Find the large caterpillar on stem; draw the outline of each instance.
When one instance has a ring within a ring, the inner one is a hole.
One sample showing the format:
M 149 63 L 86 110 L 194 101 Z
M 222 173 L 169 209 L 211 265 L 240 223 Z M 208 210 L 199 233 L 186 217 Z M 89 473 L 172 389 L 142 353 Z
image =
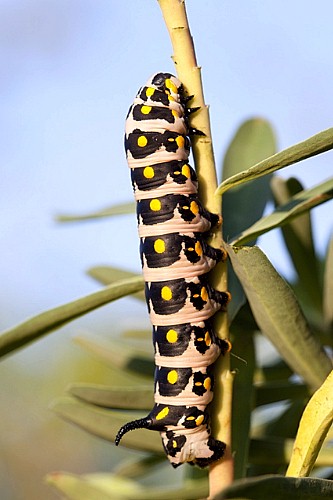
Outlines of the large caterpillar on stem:
M 125 147 L 136 202 L 141 260 L 145 282 L 146 300 L 153 328 L 153 340 L 155 352 L 155 405 L 147 417 L 127 423 L 119 431 L 114 442 L 118 445 L 123 435 L 131 430 L 142 428 L 160 431 L 165 452 L 174 468 L 186 462 L 204 467 L 221 458 L 224 454 L 225 444 L 211 436 L 207 408 L 213 397 L 213 384 L 212 365 L 220 355 L 230 350 L 229 342 L 218 338 L 214 332 L 211 319 L 216 312 L 224 309 L 230 297 L 230 293 L 216 291 L 208 284 L 207 273 L 226 256 L 222 250 L 210 247 L 205 241 L 205 233 L 219 223 L 219 216 L 204 209 L 198 198 L 198 184 L 195 172 L 188 162 L 190 151 L 189 135 L 199 132 L 189 127 L 187 116 L 197 108 L 189 108 L 188 103 L 191 98 L 187 96 L 181 83 L 176 77 L 168 73 L 156 73 L 140 88 L 126 118 Z

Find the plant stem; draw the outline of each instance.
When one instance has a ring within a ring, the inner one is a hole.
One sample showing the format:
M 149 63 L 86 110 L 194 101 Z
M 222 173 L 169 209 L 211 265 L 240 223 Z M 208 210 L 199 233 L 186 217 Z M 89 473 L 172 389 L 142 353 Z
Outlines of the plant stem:
M 173 59 L 178 76 L 189 95 L 193 95 L 191 106 L 201 108 L 190 117 L 192 127 L 204 132 L 205 136 L 197 136 L 191 137 L 193 154 L 199 183 L 199 196 L 204 207 L 211 212 L 220 213 L 221 209 L 221 197 L 215 194 L 217 186 L 217 179 L 212 142 L 208 107 L 205 103 L 203 93 L 201 78 L 201 70 L 197 63 L 193 41 L 188 23 L 184 0 L 158 0 L 171 40 L 173 48 Z M 227 444 L 225 458 L 210 467 L 210 499 L 222 489 L 232 483 L 233 477 L 233 463 L 231 451 L 231 411 L 233 376 L 230 370 L 230 358 L 228 353 L 216 362 L 215 395 L 212 405 L 212 425 L 214 436 Z M 211 274 L 210 281 L 213 287 L 222 291 L 227 290 L 227 275 L 225 263 L 219 263 Z M 229 335 L 227 317 L 226 312 L 215 315 L 214 326 L 217 335 L 221 338 L 227 339 Z M 213 247 L 220 248 L 224 247 L 221 228 L 220 227 L 211 234 L 210 243 Z

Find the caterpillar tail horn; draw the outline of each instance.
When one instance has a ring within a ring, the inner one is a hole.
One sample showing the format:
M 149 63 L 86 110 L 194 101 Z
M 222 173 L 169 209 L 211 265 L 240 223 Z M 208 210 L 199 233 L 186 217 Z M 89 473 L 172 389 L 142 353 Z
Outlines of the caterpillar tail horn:
M 136 429 L 145 428 L 149 428 L 153 422 L 147 417 L 139 419 L 129 422 L 122 426 L 118 432 L 115 439 L 115 445 L 118 446 L 123 436 L 128 432 Z

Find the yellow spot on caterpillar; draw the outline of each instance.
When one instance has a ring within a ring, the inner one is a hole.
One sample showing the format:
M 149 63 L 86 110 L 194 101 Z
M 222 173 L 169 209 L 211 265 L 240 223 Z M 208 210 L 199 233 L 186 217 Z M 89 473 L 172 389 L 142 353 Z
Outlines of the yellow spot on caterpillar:
M 152 199 L 150 202 L 150 209 L 153 211 L 157 211 L 161 210 L 161 201 L 158 199 Z
M 152 107 L 151 106 L 143 105 L 142 107 L 141 105 L 141 110 L 142 114 L 148 115 L 151 111 Z
M 198 204 L 194 201 L 192 201 L 190 205 L 190 209 L 193 214 L 197 215 L 199 212 L 199 208 Z
M 196 421 L 196 425 L 199 426 L 203 423 L 204 419 L 204 415 L 199 415 L 201 416 L 197 417 Z
M 205 334 L 205 342 L 207 346 L 210 346 L 211 344 L 211 338 L 209 333 L 208 330 Z
M 194 250 L 194 248 L 192 247 L 188 247 L 188 251 L 193 252 Z
M 178 375 L 176 370 L 172 370 L 168 373 L 167 378 L 167 379 L 170 384 L 174 384 L 176 383 L 178 379 Z
M 207 377 L 204 382 L 204 384 L 203 384 L 205 388 L 207 391 L 211 389 L 211 381 L 210 377 Z
M 177 444 L 176 440 L 173 440 L 172 443 L 173 448 L 177 448 Z
M 148 179 L 150 179 L 154 177 L 155 173 L 153 167 L 149 166 L 148 166 L 144 168 L 143 172 L 143 176 Z
M 196 381 L 194 385 L 197 386 L 202 386 L 202 382 L 198 381 L 197 382 Z
M 163 239 L 156 239 L 154 243 L 154 248 L 155 252 L 160 254 L 165 252 L 165 243 Z
M 144 147 L 146 146 L 148 141 L 146 137 L 143 135 L 138 137 L 137 143 L 139 147 Z
M 189 165 L 185 164 L 186 165 L 183 165 L 182 169 L 182 173 L 186 178 L 190 178 L 190 169 Z
M 161 290 L 161 296 L 164 300 L 168 301 L 172 299 L 172 290 L 167 286 L 163 286 Z
M 207 289 L 204 287 L 202 287 L 201 291 L 201 295 L 200 293 L 202 299 L 206 302 L 208 300 L 208 296 Z
M 178 170 L 176 171 L 174 171 L 174 175 L 180 175 L 181 172 Z
M 195 251 L 198 256 L 201 256 L 203 252 L 202 249 L 201 243 L 198 240 L 195 244 Z
M 195 417 L 193 416 L 189 416 L 185 419 L 188 421 L 191 421 L 195 419 Z
M 173 102 L 176 100 L 172 97 L 174 96 L 168 95 L 168 100 Z
M 201 288 L 201 294 L 200 292 L 201 298 L 205 301 L 209 300 L 208 299 L 208 293 L 206 288 L 204 287 Z
M 184 204 L 182 208 L 185 210 L 188 210 L 189 208 L 189 206 L 185 205 Z
M 179 116 L 176 110 L 172 110 L 172 115 L 176 118 L 180 117 Z
M 199 296 L 199 294 L 197 293 L 195 294 L 193 294 L 193 298 L 198 298 Z
M 165 82 L 165 84 L 166 88 L 170 89 L 173 93 L 177 94 L 178 92 L 178 90 L 176 86 L 170 79 L 166 79 Z
M 175 343 L 178 339 L 178 334 L 175 330 L 171 329 L 167 331 L 166 338 L 169 343 Z
M 176 139 L 177 146 L 180 148 L 184 147 L 185 141 L 184 137 L 180 135 Z
M 160 411 L 156 416 L 156 420 L 161 420 L 165 418 L 169 413 L 169 407 L 166 407 Z
M 146 96 L 149 97 L 150 97 L 154 94 L 155 90 L 154 88 L 150 87 L 149 86 L 146 90 Z

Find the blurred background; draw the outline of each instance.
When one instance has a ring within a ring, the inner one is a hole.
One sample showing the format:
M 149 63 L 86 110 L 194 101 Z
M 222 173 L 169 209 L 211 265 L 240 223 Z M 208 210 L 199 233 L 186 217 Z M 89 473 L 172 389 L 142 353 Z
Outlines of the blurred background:
M 128 1 L 101 0 L 0 0 L 0 211 L 0 230 L 1 246 L 0 277 L 1 331 L 37 313 L 99 289 L 99 285 L 84 273 L 93 265 L 107 264 L 140 271 L 135 215 L 73 224 L 60 224 L 55 221 L 56 214 L 92 212 L 117 203 L 132 201 L 132 192 L 123 147 L 124 120 L 129 106 L 137 90 L 151 74 L 159 70 L 174 72 L 171 46 L 158 4 L 155 0 Z M 333 3 L 329 0 L 318 0 L 315 4 L 299 0 L 278 2 L 253 0 L 249 2 L 215 1 L 198 2 L 187 0 L 187 10 L 203 78 L 206 101 L 210 106 L 215 154 L 219 169 L 227 146 L 239 125 L 250 117 L 259 116 L 270 120 L 276 132 L 279 151 L 333 125 L 332 84 L 333 80 L 332 25 Z M 111 382 L 108 370 L 73 343 L 73 336 L 83 331 L 113 336 L 129 326 L 149 327 L 145 306 L 129 299 L 125 299 L 74 322 L 1 362 L 0 369 L 1 391 L 0 477 L 1 499 L 53 499 L 57 496 L 43 484 L 44 474 L 55 469 L 81 473 L 110 469 L 121 457 L 122 451 L 92 437 L 57 418 L 48 408 L 49 403 L 64 392 L 70 382 Z M 282 177 L 297 176 L 308 188 L 332 175 L 332 152 L 282 170 Z M 293 276 L 278 230 L 260 238 L 260 244 L 278 270 L 285 276 Z M 318 252 L 324 254 L 332 229 L 332 205 L 325 204 L 312 212 Z

